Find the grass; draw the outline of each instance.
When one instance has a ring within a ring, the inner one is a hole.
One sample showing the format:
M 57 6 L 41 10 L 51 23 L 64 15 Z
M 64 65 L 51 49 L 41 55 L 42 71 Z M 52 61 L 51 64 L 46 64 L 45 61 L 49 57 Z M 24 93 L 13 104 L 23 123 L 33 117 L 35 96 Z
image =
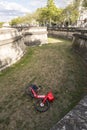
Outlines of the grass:
M 86 89 L 87 83 L 86 84 L 87 78 L 86 69 L 83 65 L 81 58 L 73 51 L 71 44 L 72 44 L 70 41 L 58 39 L 49 38 L 48 40 L 50 44 L 45 45 L 41 46 L 32 47 L 28 47 L 26 53 L 22 59 L 12 66 L 1 72 L 0 73 L 0 130 L 48 130 L 58 121 L 70 110 L 73 108 L 84 95 L 84 90 Z M 51 105 L 50 109 L 46 112 L 44 113 L 40 113 L 35 110 L 33 105 L 35 101 L 33 98 L 33 100 L 28 96 L 25 93 L 25 86 L 29 83 L 34 83 L 42 86 L 40 93 L 45 93 L 51 89 L 53 92 L 55 96 L 55 100 Z

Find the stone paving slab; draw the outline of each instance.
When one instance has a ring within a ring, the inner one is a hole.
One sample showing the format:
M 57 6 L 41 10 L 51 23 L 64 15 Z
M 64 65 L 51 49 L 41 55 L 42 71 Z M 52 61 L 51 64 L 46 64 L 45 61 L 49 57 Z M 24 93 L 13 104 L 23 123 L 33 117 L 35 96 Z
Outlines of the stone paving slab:
M 52 128 L 49 130 L 87 130 L 87 95 L 78 103 L 79 104 L 75 106 L 68 114 L 63 117 L 65 118 L 63 118 Z

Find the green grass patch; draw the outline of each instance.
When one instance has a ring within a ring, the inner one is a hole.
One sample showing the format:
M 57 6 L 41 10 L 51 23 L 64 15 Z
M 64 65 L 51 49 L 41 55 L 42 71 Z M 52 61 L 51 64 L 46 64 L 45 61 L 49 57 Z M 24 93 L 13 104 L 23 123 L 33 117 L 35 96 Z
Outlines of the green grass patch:
M 84 95 L 84 89 L 86 89 L 87 85 L 86 80 L 87 82 L 87 77 L 86 68 L 85 68 L 81 59 L 73 50 L 71 41 L 66 40 L 49 38 L 48 40 L 49 42 L 50 43 L 42 46 L 30 47 L 28 47 L 26 53 L 20 61 L 8 68 L 0 72 L 0 130 L 48 130 L 59 120 L 70 110 L 75 106 Z M 51 105 L 50 109 L 46 112 L 44 113 L 40 113 L 35 110 L 33 105 L 34 105 L 35 100 L 30 98 L 30 97 L 25 94 L 25 88 L 28 83 L 34 83 L 43 87 L 40 91 L 41 95 L 43 93 L 47 93 L 50 89 L 52 90 L 55 96 L 55 100 Z

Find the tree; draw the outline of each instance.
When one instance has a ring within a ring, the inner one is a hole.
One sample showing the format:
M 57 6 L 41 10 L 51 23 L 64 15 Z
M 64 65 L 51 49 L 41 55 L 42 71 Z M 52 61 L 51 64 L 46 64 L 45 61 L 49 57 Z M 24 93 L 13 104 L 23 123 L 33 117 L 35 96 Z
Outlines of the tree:
M 10 24 L 11 26 L 19 24 L 23 22 L 23 18 L 21 17 L 17 17 L 19 18 L 15 18 L 11 20 Z
M 62 23 L 64 20 L 66 24 L 67 22 L 67 26 L 68 25 L 76 23 L 77 20 L 79 16 L 79 8 L 80 0 L 74 0 L 73 3 L 68 5 L 63 11 L 61 17 L 62 15 L 61 19 Z
M 18 17 L 14 19 L 11 20 L 10 25 L 14 25 L 21 24 L 31 23 L 34 18 L 34 13 L 30 14 L 29 13 L 27 14 L 26 15 L 22 17 Z
M 47 8 L 45 6 L 44 8 L 40 8 L 39 10 L 39 14 L 38 21 L 39 21 L 41 25 L 43 25 L 47 24 L 48 18 L 47 12 Z
M 47 16 L 48 22 L 50 25 L 51 27 L 51 22 L 53 22 L 55 18 L 58 11 L 58 10 L 54 2 L 54 0 L 48 0 L 47 3 Z
M 86 7 L 87 7 L 87 0 L 83 0 L 83 6 Z
M 54 2 L 54 0 L 48 0 L 47 3 L 46 7 L 41 8 L 37 9 L 37 12 L 39 12 L 38 15 L 39 13 L 38 17 L 39 16 L 37 20 L 42 24 L 45 25 L 50 25 L 51 26 L 53 24 L 58 22 L 60 18 L 60 15 L 62 11 L 62 9 L 57 8 Z
M 39 8 L 34 12 L 30 14 L 31 13 L 25 14 L 27 15 L 23 17 L 19 17 L 17 18 L 12 20 L 11 23 L 12 25 L 16 24 L 25 23 L 30 23 L 31 25 L 32 21 L 36 21 L 37 23 L 37 20 L 40 24 L 41 25 L 50 25 L 50 26 L 54 24 L 60 24 L 65 22 L 63 21 L 68 21 L 69 24 L 74 23 L 75 23 L 77 19 L 79 14 L 78 10 L 79 6 L 79 4 L 81 0 L 74 0 L 73 4 L 68 5 L 65 9 L 63 9 L 56 7 L 55 2 L 54 4 L 54 0 L 47 0 L 47 5 L 45 7 L 41 8 Z
M 74 0 L 74 3 L 77 3 L 78 6 L 80 6 L 80 3 L 83 7 L 87 7 L 87 0 Z
M 4 23 L 5 22 L 0 22 L 0 27 L 2 27 Z
M 55 6 L 54 0 L 48 0 L 47 3 L 47 7 L 50 7 Z

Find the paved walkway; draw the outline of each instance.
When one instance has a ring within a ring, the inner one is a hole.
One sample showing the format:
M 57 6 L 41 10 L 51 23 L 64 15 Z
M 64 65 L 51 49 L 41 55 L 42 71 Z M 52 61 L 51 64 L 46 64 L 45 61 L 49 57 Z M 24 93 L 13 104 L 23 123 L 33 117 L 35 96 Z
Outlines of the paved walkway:
M 87 94 L 84 98 L 84 99 L 81 100 L 78 104 L 79 105 L 75 105 L 77 106 L 72 110 L 66 115 L 64 115 L 66 116 L 62 119 L 51 129 L 49 130 L 87 130 Z

